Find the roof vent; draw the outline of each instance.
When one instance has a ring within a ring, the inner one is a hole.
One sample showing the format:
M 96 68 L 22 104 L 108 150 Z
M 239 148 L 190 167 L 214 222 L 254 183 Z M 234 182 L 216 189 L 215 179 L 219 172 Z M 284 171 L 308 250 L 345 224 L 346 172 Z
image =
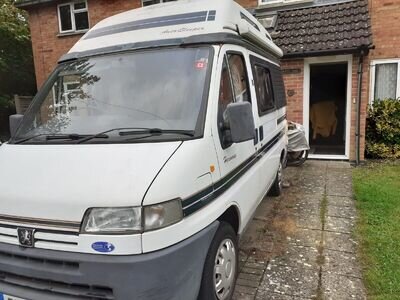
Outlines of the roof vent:
M 246 21 L 252 26 L 259 31 L 260 31 L 260 30 L 259 26 L 248 17 L 244 14 L 241 12 L 240 14 L 242 19 Z

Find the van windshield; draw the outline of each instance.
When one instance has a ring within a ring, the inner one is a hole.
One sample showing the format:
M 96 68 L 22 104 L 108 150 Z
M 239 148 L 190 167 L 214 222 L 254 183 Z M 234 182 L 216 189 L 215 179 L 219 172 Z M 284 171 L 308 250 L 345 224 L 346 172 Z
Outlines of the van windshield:
M 29 142 L 40 142 L 52 140 L 59 142 L 63 139 L 46 139 L 46 136 L 58 135 L 88 136 L 110 131 L 110 137 L 99 142 L 121 141 L 125 137 L 114 130 L 119 128 L 124 129 L 137 128 L 146 129 L 157 128 L 158 132 L 190 131 L 198 133 L 203 127 L 202 111 L 209 74 L 208 70 L 211 50 L 208 46 L 198 48 L 183 48 L 165 49 L 117 54 L 81 59 L 60 65 L 36 98 L 24 117 L 22 123 L 13 140 L 15 142 L 29 139 Z M 177 135 L 175 139 L 184 139 L 183 135 Z M 156 138 L 150 136 L 142 141 Z

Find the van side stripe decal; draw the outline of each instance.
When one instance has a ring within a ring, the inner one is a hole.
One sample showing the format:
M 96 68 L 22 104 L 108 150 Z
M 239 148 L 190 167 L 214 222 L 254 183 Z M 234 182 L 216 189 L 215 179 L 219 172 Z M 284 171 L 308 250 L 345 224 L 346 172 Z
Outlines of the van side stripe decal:
M 199 12 L 181 14 L 159 17 L 152 18 L 136 21 L 129 22 L 121 24 L 109 26 L 104 28 L 96 29 L 90 32 L 85 36 L 84 40 L 124 32 L 133 31 L 154 28 L 162 27 L 185 24 L 195 23 L 215 20 L 215 11 L 201 11 Z M 208 15 L 210 18 L 206 19 Z
M 229 188 L 243 175 L 253 166 L 259 161 L 261 157 L 260 154 L 265 154 L 276 145 L 286 132 L 282 131 L 275 136 L 265 145 L 257 152 L 231 172 L 226 176 L 215 183 L 215 184 L 186 199 L 182 202 L 184 214 L 185 217 L 195 212 L 213 201 L 226 191 Z

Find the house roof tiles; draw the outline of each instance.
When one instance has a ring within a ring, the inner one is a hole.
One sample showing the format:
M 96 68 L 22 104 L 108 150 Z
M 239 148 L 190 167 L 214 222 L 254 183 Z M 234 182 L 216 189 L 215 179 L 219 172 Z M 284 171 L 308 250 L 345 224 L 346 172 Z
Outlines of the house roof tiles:
M 313 53 L 330 51 L 334 52 L 338 51 L 346 51 L 372 46 L 372 36 L 367 2 L 364 0 L 355 0 L 357 1 L 344 2 L 321 6 L 279 11 L 275 30 L 272 34 L 275 43 L 283 49 L 285 57 L 292 56 L 301 56 Z

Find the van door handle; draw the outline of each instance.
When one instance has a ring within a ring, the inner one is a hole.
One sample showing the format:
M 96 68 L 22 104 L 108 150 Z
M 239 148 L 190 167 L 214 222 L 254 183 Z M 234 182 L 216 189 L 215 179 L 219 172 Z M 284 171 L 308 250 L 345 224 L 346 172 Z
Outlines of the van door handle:
M 264 129 L 262 124 L 259 128 L 260 142 L 264 140 Z

